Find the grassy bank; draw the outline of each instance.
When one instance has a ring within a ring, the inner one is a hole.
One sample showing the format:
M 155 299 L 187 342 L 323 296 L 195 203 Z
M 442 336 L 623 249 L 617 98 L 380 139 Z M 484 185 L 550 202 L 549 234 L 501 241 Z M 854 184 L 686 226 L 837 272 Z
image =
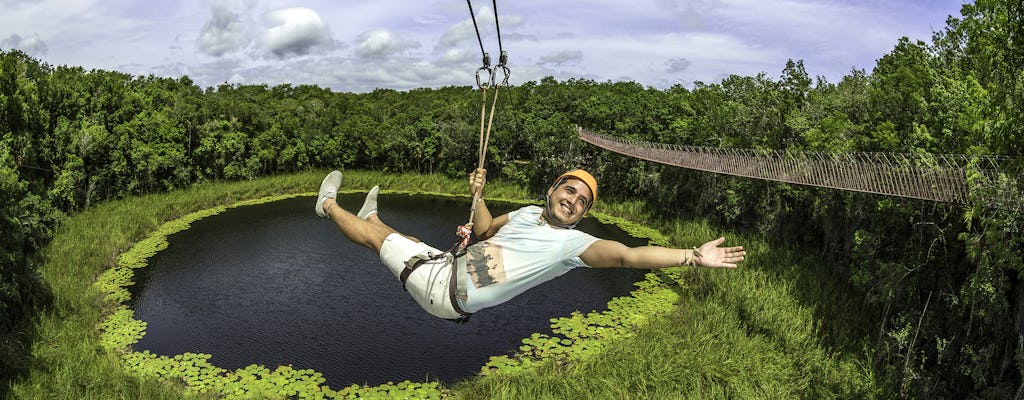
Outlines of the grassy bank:
M 668 310 L 639 324 L 628 334 L 602 340 L 600 345 L 573 357 L 540 358 L 528 368 L 497 370 L 449 388 L 458 398 L 670 398 L 873 397 L 875 384 L 866 361 L 858 356 L 862 337 L 848 304 L 835 302 L 844 288 L 828 284 L 832 278 L 815 274 L 814 260 L 804 259 L 784 250 L 770 249 L 754 238 L 729 238 L 748 247 L 751 258 L 742 269 L 731 271 L 681 270 L 681 274 L 666 274 L 660 287 L 675 294 Z M 8 390 L 11 397 L 31 399 L 136 398 L 174 399 L 202 397 L 184 392 L 180 384 L 168 384 L 126 373 L 121 356 L 103 349 L 97 325 L 111 310 L 94 286 L 97 276 L 117 263 L 119 255 L 167 221 L 198 211 L 247 199 L 317 190 L 323 171 L 243 182 L 202 184 L 186 190 L 104 203 L 67 219 L 45 252 L 46 262 L 39 272 L 54 294 L 54 306 L 38 317 L 32 351 L 35 362 L 26 378 L 15 381 Z M 689 247 L 714 237 L 720 233 L 700 222 L 658 221 L 635 203 L 599 204 L 598 210 L 655 226 L 672 245 Z M 346 173 L 345 188 L 364 189 L 379 183 L 383 188 L 436 193 L 463 193 L 466 183 L 437 176 L 395 175 L 356 171 Z M 489 197 L 517 199 L 531 197 L 531 192 L 491 181 L 486 192 Z
M 613 399 L 653 398 L 733 399 L 832 398 L 862 399 L 883 397 L 864 352 L 869 332 L 861 323 L 860 302 L 848 296 L 849 288 L 825 273 L 818 260 L 798 255 L 789 250 L 769 248 L 762 239 L 720 231 L 702 222 L 661 221 L 644 212 L 640 203 L 606 204 L 602 211 L 650 226 L 665 234 L 671 245 L 688 247 L 724 234 L 733 243 L 745 245 L 749 259 L 737 270 L 682 269 L 677 279 L 666 284 L 678 295 L 677 304 L 666 314 L 637 327 L 634 336 L 606 341 L 601 351 L 570 363 L 558 360 L 544 361 L 538 368 L 514 374 L 490 374 L 458 384 L 454 389 L 466 399 L 508 398 L 553 399 L 578 398 Z

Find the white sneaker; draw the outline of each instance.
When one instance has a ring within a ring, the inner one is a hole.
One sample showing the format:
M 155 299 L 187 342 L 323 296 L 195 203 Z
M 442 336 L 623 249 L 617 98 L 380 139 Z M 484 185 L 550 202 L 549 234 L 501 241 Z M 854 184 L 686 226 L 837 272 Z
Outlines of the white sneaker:
M 365 200 L 363 205 L 357 214 L 358 217 L 365 220 L 370 216 L 377 213 L 377 198 L 379 190 L 379 186 L 374 186 L 368 193 Z
M 329 198 L 333 199 L 337 197 L 337 192 L 342 183 L 343 176 L 341 172 L 335 170 L 328 174 L 323 180 L 319 190 L 319 194 L 315 206 L 315 211 L 318 216 L 322 217 L 326 217 L 327 215 L 322 206 L 324 201 Z

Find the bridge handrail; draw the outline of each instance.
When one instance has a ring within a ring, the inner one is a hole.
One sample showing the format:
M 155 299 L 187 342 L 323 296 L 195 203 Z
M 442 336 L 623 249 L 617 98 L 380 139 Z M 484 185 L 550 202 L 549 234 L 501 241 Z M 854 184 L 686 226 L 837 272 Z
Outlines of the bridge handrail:
M 1001 173 L 1001 165 L 1012 159 L 1000 156 L 972 156 L 960 154 L 937 154 L 858 152 L 843 153 L 794 150 L 783 151 L 777 150 L 704 147 L 659 143 L 599 134 L 578 127 L 579 139 L 605 149 L 640 159 L 696 170 L 772 181 L 960 204 L 969 204 L 970 194 L 968 170 L 976 171 L 974 178 L 994 183 L 1007 177 Z M 1019 195 L 1005 193 L 991 203 L 994 208 L 1020 210 L 1022 203 Z

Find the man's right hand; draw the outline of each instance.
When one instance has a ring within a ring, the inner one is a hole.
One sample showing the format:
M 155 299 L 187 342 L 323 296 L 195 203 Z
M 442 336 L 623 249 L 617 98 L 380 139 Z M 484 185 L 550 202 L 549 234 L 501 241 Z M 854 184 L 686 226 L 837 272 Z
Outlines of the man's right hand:
M 486 169 L 479 168 L 469 175 L 469 185 L 471 194 L 482 194 L 483 187 L 486 182 Z

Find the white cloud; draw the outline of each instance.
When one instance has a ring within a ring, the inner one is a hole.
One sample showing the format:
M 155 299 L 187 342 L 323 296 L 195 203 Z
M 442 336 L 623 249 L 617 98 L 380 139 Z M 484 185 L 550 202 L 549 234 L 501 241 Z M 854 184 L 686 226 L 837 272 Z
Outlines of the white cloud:
M 709 15 L 715 19 L 719 28 L 714 32 L 725 33 L 743 40 L 747 45 L 772 49 L 780 55 L 768 64 L 777 67 L 766 71 L 780 72 L 786 59 L 803 59 L 810 75 L 827 74 L 834 81 L 854 67 L 870 69 L 876 59 L 892 49 L 899 37 L 904 35 L 926 40 L 930 39 L 930 31 L 920 29 L 921 24 L 907 23 L 921 17 L 928 7 L 925 2 L 847 1 L 826 1 L 788 0 L 768 3 L 754 0 L 735 0 L 729 7 L 720 7 L 709 10 Z M 912 25 L 918 25 L 916 29 L 908 29 Z
M 438 44 L 442 48 L 449 48 L 457 45 L 464 40 L 472 38 L 475 39 L 475 32 L 472 20 L 466 19 L 449 28 L 441 37 Z
M 410 63 L 403 60 L 380 60 L 369 62 L 360 59 L 330 56 L 321 58 L 309 57 L 298 58 L 294 60 L 279 60 L 258 64 L 234 65 L 227 63 L 220 63 L 203 69 L 204 80 L 220 83 L 239 84 L 264 84 L 273 85 L 288 83 L 293 85 L 306 84 L 314 84 L 339 90 L 357 92 L 367 92 L 379 88 L 406 90 L 423 87 L 436 87 L 455 84 L 468 85 L 473 84 L 472 69 L 449 68 L 423 62 Z
M 372 59 L 378 59 L 400 54 L 406 50 L 417 48 L 421 45 L 413 40 L 401 38 L 390 31 L 385 29 L 377 29 L 362 34 L 357 40 L 359 44 L 356 50 L 356 55 L 363 58 Z
M 263 35 L 263 42 L 270 51 L 279 57 L 283 57 L 290 54 L 303 55 L 311 52 L 318 48 L 328 47 L 331 43 L 328 27 L 319 14 L 310 9 L 298 7 L 277 10 L 267 13 L 264 17 L 264 22 L 266 29 Z
M 234 85 L 239 84 L 243 84 L 247 80 L 239 74 L 235 73 L 231 77 L 227 79 L 226 83 Z
M 248 30 L 241 14 L 232 10 L 227 1 L 218 1 L 211 6 L 212 18 L 202 27 L 197 42 L 200 51 L 208 55 L 219 56 L 245 48 L 252 41 L 252 35 Z
M 474 46 L 480 46 L 477 42 L 477 30 L 479 30 L 480 38 L 485 39 L 497 36 L 497 31 L 499 27 L 496 25 L 492 8 L 486 7 L 481 7 L 476 13 L 476 27 L 474 27 L 473 19 L 467 18 L 451 26 L 441 37 L 438 41 L 438 48 L 450 48 L 456 46 L 465 41 L 470 41 L 474 42 Z M 499 15 L 500 28 L 502 29 L 502 39 L 506 38 L 510 36 L 510 31 L 522 25 L 524 17 L 516 15 Z
M 665 61 L 666 72 L 673 73 L 680 73 L 686 71 L 693 63 L 685 58 L 672 58 Z
M 39 57 L 44 55 L 48 52 L 48 48 L 45 42 L 42 41 L 37 33 L 33 33 L 25 37 L 23 37 L 17 34 L 12 34 L 8 37 L 0 41 L 0 48 L 18 49 L 33 57 Z
M 565 50 L 545 55 L 540 57 L 540 64 L 552 64 L 556 65 L 569 64 L 579 64 L 583 58 L 583 52 L 578 50 Z
M 713 26 L 712 22 L 708 22 L 714 10 L 724 8 L 725 4 L 722 0 L 690 0 L 686 1 L 674 0 L 657 0 L 657 11 L 668 14 L 675 20 L 679 27 L 687 31 L 706 30 Z
M 10 9 L 23 6 L 30 5 L 39 1 L 35 0 L 0 0 L 0 6 L 6 9 Z
M 460 48 L 446 50 L 438 63 L 444 65 L 462 64 L 475 62 L 479 62 L 479 54 Z

